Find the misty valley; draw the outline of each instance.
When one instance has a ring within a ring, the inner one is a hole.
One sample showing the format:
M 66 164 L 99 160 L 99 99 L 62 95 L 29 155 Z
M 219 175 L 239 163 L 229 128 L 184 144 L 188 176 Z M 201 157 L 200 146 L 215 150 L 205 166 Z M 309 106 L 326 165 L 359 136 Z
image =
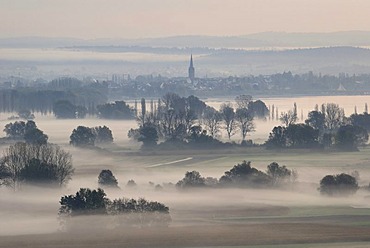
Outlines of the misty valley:
M 0 202 L 0 247 L 23 246 L 39 247 L 44 244 L 83 247 L 181 247 L 222 246 L 266 247 L 279 244 L 283 247 L 307 247 L 299 244 L 307 243 L 314 247 L 367 247 L 359 241 L 369 241 L 370 213 L 369 209 L 370 187 L 368 132 L 370 128 L 370 116 L 367 111 L 367 98 L 363 96 L 340 96 L 255 99 L 248 95 L 240 95 L 233 98 L 200 99 L 194 96 L 181 96 L 175 93 L 167 93 L 161 97 L 94 104 L 95 112 L 91 112 L 92 104 L 85 107 L 67 97 L 52 104 L 44 103 L 45 111 L 21 110 L 19 103 L 4 95 L 1 102 L 5 103 L 0 122 L 4 132 L 1 139 L 0 190 L 2 198 Z M 11 113 L 5 108 L 13 108 Z

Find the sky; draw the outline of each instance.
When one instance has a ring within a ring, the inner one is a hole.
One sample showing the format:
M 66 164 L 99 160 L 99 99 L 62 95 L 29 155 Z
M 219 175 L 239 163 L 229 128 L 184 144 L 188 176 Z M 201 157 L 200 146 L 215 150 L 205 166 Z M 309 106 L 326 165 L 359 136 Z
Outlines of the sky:
M 370 31 L 370 0 L 364 0 L 0 0 L 0 38 L 31 36 L 56 37 L 70 37 L 87 39 L 106 38 L 137 38 L 160 37 L 183 35 L 205 35 L 228 36 L 274 31 L 279 32 L 331 32 L 357 30 Z

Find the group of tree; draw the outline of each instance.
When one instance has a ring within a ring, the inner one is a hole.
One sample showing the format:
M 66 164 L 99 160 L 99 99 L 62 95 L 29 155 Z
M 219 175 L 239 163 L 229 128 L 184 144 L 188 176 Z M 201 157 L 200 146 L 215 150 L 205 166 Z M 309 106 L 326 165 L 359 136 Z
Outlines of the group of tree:
M 62 100 L 55 102 L 53 106 L 53 112 L 57 119 L 80 119 L 85 118 L 86 115 L 88 111 L 86 107 L 82 106 L 77 106 L 71 103 L 70 101 L 66 100 Z
M 342 174 L 334 175 L 327 175 L 321 179 L 320 184 L 319 190 L 323 195 L 334 196 L 345 196 L 354 194 L 359 188 L 357 180 L 355 176 L 344 173 L 340 173 Z
M 184 178 L 177 182 L 176 186 L 180 189 L 203 188 L 237 187 L 258 188 L 276 188 L 283 187 L 296 182 L 298 175 L 296 171 L 289 169 L 285 166 L 280 166 L 278 163 L 274 162 L 267 166 L 267 170 L 264 172 L 252 167 L 250 161 L 244 161 L 240 164 L 236 164 L 233 168 L 226 172 L 219 179 L 210 177 L 205 178 L 197 171 L 187 171 Z M 359 189 L 358 182 L 358 173 L 354 173 L 351 175 L 344 173 L 336 175 L 327 175 L 320 180 L 320 185 L 318 189 L 321 194 L 331 196 L 345 196 L 354 194 Z
M 71 103 L 76 106 L 80 106 L 90 114 L 94 114 L 96 106 L 107 102 L 108 96 L 108 89 L 107 84 L 95 82 L 83 82 L 75 78 L 65 77 L 53 80 L 49 83 L 36 85 L 25 87 L 15 87 L 11 89 L 4 89 L 0 90 L 0 112 L 17 112 L 26 109 L 30 110 L 33 112 L 39 112 L 44 114 L 52 112 L 56 102 L 61 101 L 66 101 Z M 73 117 L 67 117 L 68 118 L 75 118 L 75 113 L 73 113 Z M 67 118 L 65 117 L 59 117 L 62 118 Z
M 184 145 L 192 143 L 192 147 L 199 142 L 204 146 L 209 145 L 218 145 L 222 143 L 217 140 L 222 129 L 226 131 L 229 139 L 239 131 L 243 144 L 248 133 L 254 131 L 254 117 L 263 118 L 268 114 L 268 110 L 265 104 L 261 101 L 253 101 L 250 96 L 243 95 L 236 97 L 236 109 L 230 104 L 222 104 L 219 111 L 207 105 L 195 96 L 183 97 L 173 93 L 167 93 L 152 107 L 150 112 L 146 110 L 146 104 L 145 99 L 141 99 L 141 113 L 137 115 L 139 128 L 130 130 L 127 136 L 143 143 L 143 148 L 154 147 L 159 140 L 171 143 L 180 143 Z
M 72 165 L 71 153 L 66 152 L 57 145 L 45 144 L 41 145 L 37 144 L 30 144 L 19 142 L 6 149 L 3 156 L 0 160 L 0 184 L 11 187 L 15 190 L 19 188 L 23 183 L 41 185 L 57 185 L 61 186 L 67 183 L 75 171 Z
M 92 147 L 96 145 L 103 144 L 109 144 L 113 142 L 113 138 L 112 131 L 106 126 L 100 126 L 91 128 L 83 126 L 78 126 L 77 128 L 73 130 L 71 135 L 70 136 L 70 144 L 77 147 Z
M 18 111 L 16 116 L 12 116 L 7 119 L 10 120 L 14 120 L 18 119 L 29 120 L 33 120 L 35 117 L 33 113 L 28 109 L 24 109 L 19 111 Z
M 201 176 L 199 172 L 196 171 L 186 172 L 185 177 L 176 184 L 177 187 L 183 189 L 194 187 L 248 187 L 255 188 L 282 187 L 295 182 L 298 176 L 296 171 L 288 169 L 286 166 L 280 166 L 278 163 L 274 162 L 267 166 L 266 172 L 261 171 L 251 166 L 251 162 L 244 161 L 240 164 L 237 164 L 218 179 L 210 177 L 205 178 Z
M 310 112 L 304 123 L 296 123 L 297 118 L 293 110 L 282 114 L 281 120 L 284 125 L 274 127 L 265 146 L 269 148 L 328 148 L 333 147 L 342 150 L 354 151 L 358 149 L 358 147 L 367 143 L 368 139 L 368 134 L 366 130 L 366 112 L 362 115 L 353 115 L 348 119 L 344 114 L 344 110 L 334 103 L 330 103 L 321 105 L 321 110 L 316 106 L 315 110 Z
M 143 198 L 135 199 L 122 198 L 111 200 L 105 196 L 106 194 L 103 189 L 92 190 L 87 188 L 82 188 L 74 195 L 68 195 L 61 197 L 60 202 L 59 215 L 68 227 L 74 228 L 72 227 L 82 221 L 73 222 L 73 218 L 77 216 L 95 215 L 104 216 L 113 216 L 114 218 L 108 218 L 107 226 L 122 227 L 130 227 L 135 226 L 139 227 L 158 226 L 167 226 L 171 220 L 168 207 L 161 203 L 153 201 L 148 201 Z M 100 227 L 105 226 L 100 221 L 97 225 Z
M 100 105 L 97 106 L 97 113 L 99 118 L 106 119 L 134 119 L 135 117 L 135 110 L 126 103 L 123 101 L 116 101 L 112 103 L 107 103 Z
M 118 188 L 118 182 L 116 178 L 113 174 L 111 170 L 102 170 L 99 174 L 98 178 L 98 182 L 101 187 L 107 187 L 114 188 Z
M 39 129 L 37 127 L 35 122 L 31 120 L 30 120 L 26 122 L 22 121 L 17 121 L 13 123 L 9 123 L 5 125 L 4 131 L 9 139 L 18 140 L 23 140 L 27 143 L 32 144 L 44 145 L 47 144 L 48 138 L 49 137 L 45 134 Z

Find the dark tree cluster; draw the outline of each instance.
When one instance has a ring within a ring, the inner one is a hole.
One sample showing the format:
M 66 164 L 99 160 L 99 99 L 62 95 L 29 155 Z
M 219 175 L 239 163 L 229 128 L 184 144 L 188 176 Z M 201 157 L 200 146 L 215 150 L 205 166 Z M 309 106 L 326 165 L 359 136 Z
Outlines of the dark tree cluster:
M 310 126 L 305 124 L 291 124 L 287 127 L 279 126 L 273 128 L 272 132 L 270 133 L 268 141 L 266 143 L 266 148 L 314 148 L 318 146 L 318 140 L 319 132 Z
M 97 111 L 99 118 L 106 119 L 134 119 L 135 117 L 135 113 L 133 108 L 132 108 L 127 104 L 123 101 L 116 101 L 113 103 L 106 103 L 102 105 L 98 105 L 97 107 Z
M 70 136 L 70 144 L 77 147 L 90 147 L 101 144 L 109 144 L 113 142 L 113 138 L 112 131 L 106 126 L 100 126 L 91 128 L 83 126 L 78 126 L 77 128 L 73 130 L 71 135 Z
M 145 98 L 141 100 L 141 112 L 138 116 L 138 120 L 139 128 L 130 130 L 128 134 L 129 137 L 143 142 L 143 148 L 154 147 L 160 139 L 165 141 L 160 145 L 163 148 L 173 145 L 172 147 L 182 148 L 198 146 L 199 147 L 212 147 L 224 144 L 217 139 L 222 128 L 225 129 L 229 138 L 239 130 L 244 144 L 248 133 L 254 131 L 254 117 L 263 118 L 268 114 L 268 110 L 265 104 L 261 101 L 257 101 L 253 102 L 251 96 L 243 95 L 237 97 L 236 100 L 237 107 L 235 110 L 231 104 L 223 104 L 219 111 L 207 105 L 196 97 L 192 96 L 185 98 L 173 93 L 167 93 L 157 103 L 151 102 L 151 113 L 146 110 Z
M 107 187 L 118 188 L 118 182 L 114 175 L 113 174 L 111 170 L 102 170 L 99 175 L 98 178 L 98 182 L 101 187 Z
M 345 117 L 344 110 L 334 103 L 330 103 L 326 104 L 322 104 L 320 112 L 317 105 L 316 109 L 308 114 L 308 119 L 305 120 L 305 124 L 294 124 L 295 121 L 291 123 L 287 121 L 290 118 L 282 118 L 284 123 L 287 126 L 278 126 L 273 128 L 268 140 L 265 144 L 267 148 L 328 148 L 334 146 L 336 149 L 348 151 L 354 151 L 358 150 L 358 147 L 367 143 L 369 137 L 366 128 L 366 113 L 362 115 L 352 115 L 349 119 Z
M 13 123 L 10 123 L 6 124 L 4 130 L 3 130 L 8 138 L 18 140 L 24 140 L 26 143 L 38 145 L 43 145 L 47 144 L 48 138 L 49 137 L 45 134 L 39 129 L 37 127 L 35 122 L 31 120 L 30 120 L 26 122 L 22 121 L 17 121 Z
M 186 172 L 185 177 L 176 184 L 177 187 L 183 189 L 197 187 L 253 187 L 251 188 L 280 187 L 292 183 L 296 180 L 298 176 L 296 172 L 278 164 L 279 163 L 274 162 L 267 166 L 267 171 L 265 172 L 259 170 L 251 166 L 251 162 L 243 161 L 242 163 L 236 165 L 228 171 L 227 170 L 219 180 L 209 177 L 205 178 L 201 176 L 199 172 L 196 171 Z
M 62 100 L 54 103 L 53 108 L 54 115 L 59 119 L 78 119 L 85 118 L 87 111 L 88 111 L 86 107 L 82 106 L 77 106 L 66 100 Z
M 343 174 L 333 175 L 328 175 L 323 178 L 320 182 L 320 185 L 319 190 L 323 195 L 336 196 L 336 195 L 343 196 L 351 195 L 355 193 L 359 189 L 358 184 L 356 177 L 353 176 L 348 174 L 342 173 Z
M 158 140 L 161 138 L 167 141 L 184 141 L 195 121 L 197 119 L 202 115 L 206 107 L 205 103 L 193 96 L 186 98 L 181 97 L 173 93 L 168 93 L 160 99 L 156 105 L 153 104 L 152 112 L 147 112 L 145 106 L 145 100 L 141 102 L 142 107 L 141 112 L 138 116 L 139 129 L 130 129 L 128 136 L 137 140 L 143 142 L 143 148 L 152 147 L 156 145 Z
M 366 112 L 362 113 L 364 114 L 354 114 L 350 116 L 351 123 L 355 126 L 357 126 L 361 127 L 369 132 L 370 130 L 370 115 Z
M 40 184 L 57 185 L 61 186 L 67 183 L 71 178 L 74 172 L 71 156 L 68 152 L 66 152 L 56 145 L 36 145 L 24 143 L 16 143 L 5 150 L 4 155 L 0 160 L 0 182 L 17 190 L 22 183 L 35 184 Z
M 130 227 L 134 226 L 141 227 L 164 225 L 168 225 L 171 220 L 168 207 L 161 203 L 153 201 L 148 201 L 143 198 L 135 199 L 121 198 L 113 200 L 113 201 L 106 197 L 106 194 L 103 189 L 92 190 L 87 188 L 82 188 L 74 195 L 61 196 L 59 214 L 65 221 L 69 217 L 88 215 L 101 215 L 114 216 L 107 225 L 117 227 Z M 66 224 L 73 225 L 74 222 Z
M 77 79 L 66 77 L 68 78 L 60 78 L 52 81 L 48 84 L 43 85 L 39 85 L 36 87 L 16 87 L 13 89 L 6 89 L 0 90 L 0 112 L 14 112 L 21 111 L 25 109 L 30 110 L 33 112 L 40 112 L 44 114 L 51 113 L 56 102 L 61 101 L 67 101 L 86 110 L 91 114 L 95 114 L 95 106 L 106 102 L 108 98 L 108 91 L 106 85 L 98 83 L 84 83 Z M 69 118 L 75 118 L 75 112 L 72 117 L 66 117 Z

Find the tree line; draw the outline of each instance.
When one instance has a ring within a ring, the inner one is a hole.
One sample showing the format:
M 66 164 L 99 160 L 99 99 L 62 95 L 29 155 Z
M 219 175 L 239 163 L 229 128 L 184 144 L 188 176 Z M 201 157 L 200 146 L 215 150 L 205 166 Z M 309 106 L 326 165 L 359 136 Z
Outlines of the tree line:
M 267 148 L 318 148 L 337 149 L 349 151 L 353 151 L 357 150 L 359 146 L 366 144 L 369 138 L 367 130 L 369 130 L 370 118 L 367 112 L 360 114 L 355 113 L 349 117 L 345 117 L 344 110 L 337 104 L 331 102 L 326 104 L 322 104 L 320 110 L 317 104 L 314 111 L 309 112 L 308 117 L 303 123 L 297 123 L 297 114 L 296 110 L 290 110 L 281 114 L 280 119 L 283 125 L 274 127 L 269 136 L 269 138 L 265 144 Z
M 163 140 L 162 147 L 169 143 L 179 143 L 185 145 L 190 143 L 195 144 L 199 142 L 204 145 L 213 143 L 218 144 L 223 143 L 217 140 L 222 128 L 226 131 L 229 139 L 238 132 L 244 144 L 247 134 L 255 130 L 254 122 L 254 118 L 265 118 L 269 113 L 265 104 L 261 100 L 253 101 L 251 96 L 241 95 L 235 98 L 236 105 L 235 109 L 231 103 L 221 105 L 220 110 L 214 108 L 206 105 L 205 103 L 195 96 L 183 97 L 173 93 L 166 93 L 157 103 L 151 102 L 151 111 L 146 111 L 146 101 L 143 97 L 141 101 L 141 112 L 137 112 L 137 122 L 139 127 L 136 129 L 131 129 L 128 134 L 129 138 L 143 142 L 143 148 L 154 148 L 159 140 Z
M 59 101 L 65 101 L 85 109 L 89 113 L 95 113 L 95 109 L 97 105 L 106 103 L 108 99 L 107 90 L 107 85 L 96 83 L 84 83 L 78 79 L 68 78 L 60 78 L 52 81 L 42 87 L 19 87 L 12 89 L 4 89 L 0 90 L 0 112 L 16 112 L 24 110 L 29 110 L 32 112 L 39 112 L 44 114 L 51 113 L 53 110 L 55 103 Z
M 274 162 L 268 165 L 266 171 L 261 171 L 251 166 L 251 162 L 244 161 L 241 163 L 236 165 L 231 169 L 225 172 L 219 179 L 210 177 L 204 177 L 197 171 L 187 171 L 183 179 L 182 179 L 175 184 L 177 188 L 186 190 L 194 188 L 210 188 L 231 187 L 254 188 L 278 188 L 292 186 L 297 183 L 298 175 L 297 171 L 289 169 L 285 166 L 280 166 L 278 163 Z M 320 181 L 318 189 L 322 195 L 331 196 L 348 196 L 356 193 L 359 188 L 358 183 L 359 174 L 356 171 L 351 174 L 342 173 L 337 175 L 325 175 Z
M 69 230 L 81 227 L 81 219 L 73 219 L 78 216 L 94 215 L 105 216 L 111 216 L 114 218 L 106 219 L 107 223 L 97 222 L 95 226 L 97 229 L 104 228 L 108 226 L 116 228 L 141 227 L 139 228 L 154 226 L 167 226 L 171 220 L 168 207 L 162 203 L 154 201 L 148 201 L 143 198 L 136 199 L 122 198 L 111 200 L 105 196 L 106 194 L 103 189 L 92 190 L 88 188 L 82 188 L 73 195 L 68 195 L 61 197 L 60 202 L 59 214 L 61 222 L 67 230 Z M 83 228 L 89 226 L 82 222 Z

